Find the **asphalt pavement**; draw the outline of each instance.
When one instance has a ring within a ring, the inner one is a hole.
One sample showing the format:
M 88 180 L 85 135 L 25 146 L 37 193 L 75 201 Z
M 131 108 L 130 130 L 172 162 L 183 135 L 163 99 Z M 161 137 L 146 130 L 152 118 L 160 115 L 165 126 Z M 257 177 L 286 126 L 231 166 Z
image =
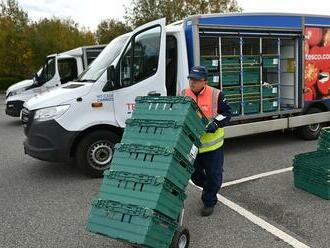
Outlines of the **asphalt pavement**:
M 20 121 L 5 115 L 4 96 L 0 96 L 0 220 L 0 247 L 100 247 L 130 247 L 130 245 L 98 235 L 87 232 L 85 228 L 91 201 L 96 195 L 103 179 L 92 179 L 85 176 L 71 163 L 58 164 L 39 161 L 24 154 L 22 144 L 24 136 Z M 219 192 L 222 196 L 267 222 L 270 226 L 279 229 L 291 237 L 310 247 L 329 247 L 330 236 L 329 231 L 330 213 L 329 202 L 318 197 L 293 187 L 293 176 L 291 171 L 281 173 L 225 187 Z M 200 190 L 189 184 L 187 191 L 188 197 L 185 203 L 184 225 L 191 231 L 191 248 L 212 247 L 291 247 L 287 242 L 256 224 L 231 207 L 219 202 L 212 217 L 199 217 L 199 210 L 201 206 Z M 225 164 L 224 181 L 228 182 L 262 173 L 291 167 L 294 154 L 315 150 L 317 141 L 303 141 L 288 132 L 274 132 L 225 140 Z

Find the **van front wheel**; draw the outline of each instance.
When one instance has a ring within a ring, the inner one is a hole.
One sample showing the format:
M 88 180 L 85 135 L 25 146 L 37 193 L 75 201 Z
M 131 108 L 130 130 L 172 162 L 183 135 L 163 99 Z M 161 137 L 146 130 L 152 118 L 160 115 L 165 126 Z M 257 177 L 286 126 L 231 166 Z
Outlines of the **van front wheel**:
M 118 136 L 112 132 L 104 130 L 99 130 L 86 135 L 80 142 L 77 147 L 76 152 L 76 162 L 79 167 L 88 175 L 94 177 L 102 177 L 104 171 L 110 167 L 110 163 L 112 159 L 114 151 L 114 146 L 119 140 Z

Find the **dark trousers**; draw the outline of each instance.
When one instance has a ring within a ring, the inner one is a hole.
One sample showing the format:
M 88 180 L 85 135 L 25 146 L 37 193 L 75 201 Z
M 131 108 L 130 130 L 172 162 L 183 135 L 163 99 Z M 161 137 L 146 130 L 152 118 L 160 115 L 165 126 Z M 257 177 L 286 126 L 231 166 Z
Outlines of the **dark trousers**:
M 191 177 L 191 179 L 194 183 L 196 185 L 203 188 L 202 196 L 202 200 L 205 207 L 210 207 L 214 206 L 217 202 L 217 194 L 221 186 L 223 178 L 223 168 L 224 156 L 223 147 L 222 147 L 214 151 L 198 154 L 196 159 L 194 165 L 195 170 Z

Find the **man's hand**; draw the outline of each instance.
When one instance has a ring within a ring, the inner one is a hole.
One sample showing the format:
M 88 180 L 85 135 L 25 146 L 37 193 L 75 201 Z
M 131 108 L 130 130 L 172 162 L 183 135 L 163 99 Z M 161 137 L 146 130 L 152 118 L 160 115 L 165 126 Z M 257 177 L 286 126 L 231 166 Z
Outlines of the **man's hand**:
M 211 122 L 207 125 L 206 130 L 208 133 L 212 133 L 216 132 L 216 131 L 218 128 L 218 126 L 216 122 L 214 121 Z

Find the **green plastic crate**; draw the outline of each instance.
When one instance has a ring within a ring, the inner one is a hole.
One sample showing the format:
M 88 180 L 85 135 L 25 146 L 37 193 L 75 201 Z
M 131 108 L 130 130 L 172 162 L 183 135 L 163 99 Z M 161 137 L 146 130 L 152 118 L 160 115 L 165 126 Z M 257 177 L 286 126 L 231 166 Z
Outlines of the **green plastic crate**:
M 220 79 L 219 75 L 209 75 L 208 78 L 208 85 L 214 87 L 219 88 L 220 84 Z
M 296 187 L 316 195 L 324 199 L 329 200 L 330 200 L 330 181 L 320 181 L 314 177 L 305 175 L 305 174 L 297 172 L 294 172 L 294 184 Z
M 260 86 L 244 86 L 243 89 L 243 93 L 244 95 L 248 94 L 257 95 L 255 94 L 260 94 Z
M 88 219 L 87 226 L 87 230 L 94 233 L 104 235 L 111 238 L 122 240 L 138 245 L 156 248 L 168 248 L 170 245 L 175 232 L 178 226 L 177 222 L 165 216 L 150 209 L 134 205 L 130 205 L 108 200 L 96 199 L 92 203 L 92 207 Z
M 243 63 L 243 67 L 244 65 L 244 64 L 255 65 L 261 64 L 260 63 L 260 59 L 259 55 L 245 55 L 242 57 Z
M 255 114 L 260 112 L 260 100 L 244 100 L 243 105 L 244 103 L 244 113 L 247 114 Z
M 186 159 L 177 149 L 169 148 L 158 146 L 145 146 L 133 144 L 124 144 L 116 144 L 113 159 L 111 163 L 111 170 L 116 171 L 124 171 L 137 174 L 146 174 L 150 176 L 157 176 L 166 178 L 181 189 L 185 189 L 194 170 L 193 164 Z
M 238 72 L 229 72 L 223 71 L 222 78 L 222 85 L 225 86 L 233 86 L 240 85 L 240 73 Z
M 232 115 L 235 116 L 240 115 L 241 113 L 241 101 L 230 101 L 229 99 L 228 104 L 230 106 Z
M 328 127 L 324 127 L 326 128 L 322 128 L 320 134 L 318 142 L 318 150 L 330 151 L 330 128 Z
M 294 164 L 298 163 L 302 164 L 306 164 L 307 163 L 311 166 L 313 166 L 322 167 L 330 169 L 330 152 L 326 151 L 319 150 L 317 151 L 309 152 L 296 155 L 293 161 L 294 161 Z
M 272 68 L 276 67 L 277 69 L 279 61 L 279 60 L 278 56 L 266 56 L 268 57 L 263 57 L 262 60 L 262 66 L 265 68 Z
M 186 197 L 184 190 L 181 189 L 167 179 L 162 177 L 151 176 L 144 174 L 138 174 L 122 171 L 108 170 L 104 172 L 104 177 L 98 197 L 103 199 L 107 199 L 120 202 L 126 204 L 140 205 L 157 211 L 176 221 L 183 207 L 183 202 Z
M 194 162 L 194 158 L 190 155 L 193 148 L 200 146 L 200 137 L 204 132 L 202 129 L 195 132 L 188 127 L 188 125 L 177 122 L 179 121 L 169 120 L 160 120 L 138 119 L 128 119 L 126 122 L 126 127 L 121 142 L 131 144 L 152 145 L 165 146 L 171 148 L 175 148 L 182 154 L 192 163 Z
M 297 165 L 297 163 L 293 169 L 294 172 L 301 173 L 307 175 L 312 176 L 316 178 L 321 181 L 329 181 L 330 179 L 330 172 L 321 168 L 311 167 L 307 167 L 304 165 Z
M 278 100 L 276 99 L 266 99 L 264 100 L 263 101 L 263 112 L 271 112 L 278 111 Z
M 229 66 L 233 65 L 236 66 L 240 66 L 240 56 L 236 56 L 224 57 L 224 56 L 221 58 L 221 62 L 222 66 Z
M 260 72 L 258 68 L 245 68 L 243 71 L 243 84 L 245 85 L 256 84 L 260 84 Z
M 276 97 L 278 96 L 278 85 L 270 85 L 268 86 L 263 86 L 263 98 L 267 98 Z
M 214 58 L 201 58 L 201 65 L 207 68 L 209 71 L 218 70 L 219 64 L 219 59 L 212 57 Z
M 236 86 L 232 87 L 224 87 L 222 90 L 223 94 L 227 97 L 229 97 L 231 95 L 238 95 L 242 94 L 240 92 L 240 87 L 235 87 Z
M 207 119 L 194 101 L 191 97 L 181 96 L 165 96 L 153 97 L 145 96 L 141 96 L 136 98 L 136 103 L 135 108 L 131 117 L 136 119 L 169 120 L 175 120 L 181 123 L 185 123 L 193 132 L 201 133 L 205 133 L 205 127 L 208 123 Z

